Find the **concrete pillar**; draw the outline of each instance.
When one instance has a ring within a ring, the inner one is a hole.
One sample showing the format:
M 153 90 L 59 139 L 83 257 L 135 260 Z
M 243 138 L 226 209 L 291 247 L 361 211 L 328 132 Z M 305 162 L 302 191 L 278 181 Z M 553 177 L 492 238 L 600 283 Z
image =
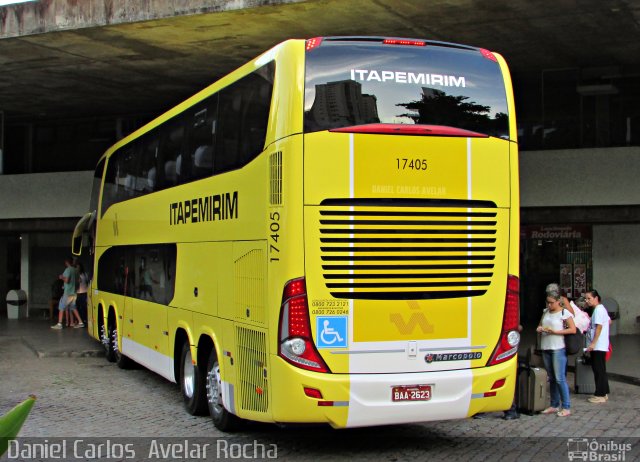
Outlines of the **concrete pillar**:
M 29 311 L 28 307 L 31 302 L 31 297 L 30 288 L 31 284 L 30 275 L 30 234 L 20 234 L 21 248 L 20 283 L 20 288 L 26 292 L 27 296 L 27 317 L 29 317 Z
M 4 174 L 4 138 L 5 127 L 4 123 L 5 121 L 4 116 L 4 112 L 0 110 L 0 175 Z
M 6 306 L 5 301 L 8 290 L 7 284 L 8 254 L 8 239 L 4 236 L 0 236 L 0 317 L 6 317 Z

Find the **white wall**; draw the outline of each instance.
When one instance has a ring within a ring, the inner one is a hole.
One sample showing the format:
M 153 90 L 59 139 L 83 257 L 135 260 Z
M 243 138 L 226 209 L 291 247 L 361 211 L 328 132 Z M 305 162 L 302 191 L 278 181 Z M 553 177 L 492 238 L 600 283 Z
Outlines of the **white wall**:
M 543 151 L 526 151 L 520 153 L 520 177 L 521 207 L 549 206 L 620 205 L 640 204 L 640 146 L 626 148 L 610 148 Z
M 520 173 L 521 207 L 528 207 L 634 205 L 640 204 L 640 147 L 546 151 L 529 151 L 520 153 Z M 593 277 L 594 287 L 604 297 L 612 297 L 619 303 L 621 317 L 618 323 L 618 334 L 635 334 L 640 332 L 640 324 L 636 324 L 636 317 L 640 315 L 640 297 L 638 286 L 640 279 L 640 224 L 593 225 Z
M 640 324 L 636 323 L 636 317 L 640 315 L 640 292 L 639 288 L 640 276 L 640 224 L 631 224 L 627 225 L 601 225 L 593 227 L 593 276 L 594 286 L 602 297 L 611 297 L 617 301 L 620 309 L 618 324 L 618 334 L 633 334 L 640 333 Z
M 93 177 L 93 171 L 85 171 L 81 172 L 68 172 L 10 175 L 0 175 L 0 219 L 48 218 L 80 217 L 88 211 Z

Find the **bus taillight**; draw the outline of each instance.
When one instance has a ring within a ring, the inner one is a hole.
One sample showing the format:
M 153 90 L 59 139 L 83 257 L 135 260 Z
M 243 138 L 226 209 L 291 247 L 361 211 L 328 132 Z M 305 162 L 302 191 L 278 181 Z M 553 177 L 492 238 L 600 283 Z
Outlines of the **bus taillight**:
M 488 365 L 493 365 L 498 364 L 507 360 L 514 356 L 517 352 L 520 339 L 519 326 L 519 278 L 509 274 L 507 282 L 507 287 L 502 328 L 500 340 L 494 352 Z
M 497 62 L 497 59 L 495 55 L 490 51 L 486 49 L 480 49 L 482 56 L 492 61 Z
M 295 366 L 308 370 L 319 372 L 330 372 L 313 344 L 306 291 L 305 278 L 299 278 L 287 282 L 283 291 L 280 318 L 279 356 Z
M 384 41 L 383 39 L 383 44 L 388 45 L 396 45 L 417 46 L 426 46 L 426 42 L 424 41 L 419 40 L 401 39 L 385 39 Z
M 319 47 L 322 42 L 323 38 L 321 37 L 314 37 L 316 38 L 307 39 L 306 42 L 306 51 L 309 51 L 313 49 Z

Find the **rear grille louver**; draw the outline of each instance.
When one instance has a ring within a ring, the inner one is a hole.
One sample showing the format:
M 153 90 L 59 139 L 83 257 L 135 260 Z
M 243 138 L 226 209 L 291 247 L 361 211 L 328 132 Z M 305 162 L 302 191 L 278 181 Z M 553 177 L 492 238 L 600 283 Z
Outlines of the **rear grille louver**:
M 270 192 L 269 196 L 271 205 L 282 205 L 282 156 L 282 152 L 278 151 L 270 155 L 269 160 L 270 178 L 269 176 L 270 188 Z
M 266 336 L 264 332 L 238 326 L 236 329 L 236 340 L 238 348 L 238 368 L 239 376 L 237 379 L 240 395 L 240 409 L 259 412 L 267 412 L 269 406 L 267 370 L 268 363 L 267 360 Z
M 344 200 L 326 200 L 320 206 L 320 254 L 325 285 L 335 298 L 395 300 L 455 298 L 479 296 L 486 292 L 493 276 L 496 252 L 497 209 L 494 203 L 486 201 L 398 200 Z

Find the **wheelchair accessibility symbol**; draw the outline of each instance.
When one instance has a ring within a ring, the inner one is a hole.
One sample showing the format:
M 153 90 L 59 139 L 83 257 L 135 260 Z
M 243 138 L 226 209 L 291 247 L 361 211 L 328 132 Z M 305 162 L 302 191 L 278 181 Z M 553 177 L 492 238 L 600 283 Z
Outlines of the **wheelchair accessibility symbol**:
M 347 347 L 347 316 L 322 316 L 316 318 L 318 336 L 316 344 L 318 348 L 324 348 Z

